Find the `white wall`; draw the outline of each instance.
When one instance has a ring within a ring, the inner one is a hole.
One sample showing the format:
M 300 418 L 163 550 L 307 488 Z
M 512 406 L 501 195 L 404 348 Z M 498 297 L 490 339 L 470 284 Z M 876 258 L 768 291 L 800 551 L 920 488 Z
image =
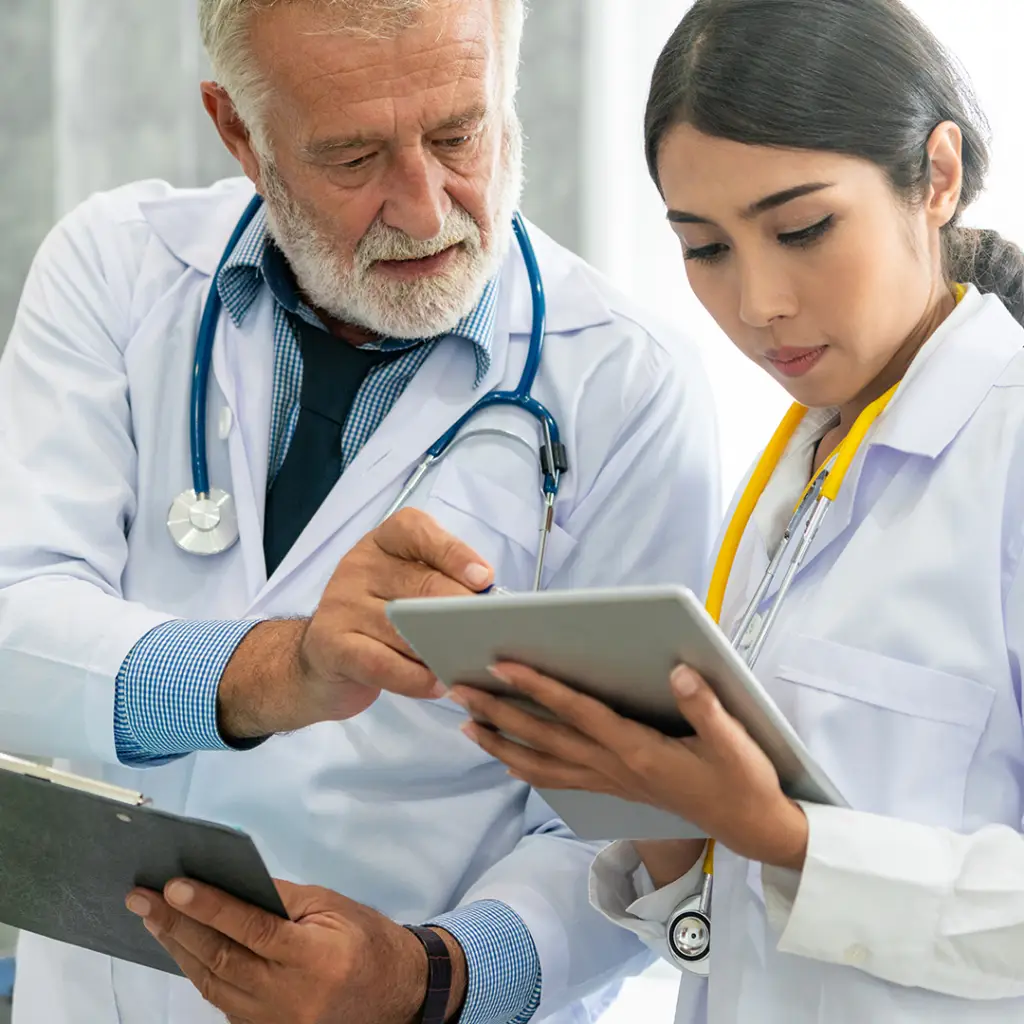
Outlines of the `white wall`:
M 705 358 L 717 400 L 722 435 L 724 487 L 729 495 L 789 404 L 787 396 L 764 373 L 738 355 L 696 301 L 688 288 L 676 239 L 664 221 L 662 204 L 647 174 L 643 156 L 642 120 L 650 74 L 660 49 L 688 6 L 687 0 L 593 0 L 593 19 L 590 27 L 587 93 L 590 99 L 587 129 L 590 180 L 585 191 L 585 255 L 625 290 L 672 318 L 695 338 Z M 975 0 L 967 9 L 960 0 L 909 0 L 911 5 L 959 56 L 972 76 L 995 133 L 994 162 L 987 195 L 972 210 L 966 222 L 996 229 L 1024 244 L 1024 201 L 1021 196 L 1024 162 L 1024 61 L 1024 0 Z

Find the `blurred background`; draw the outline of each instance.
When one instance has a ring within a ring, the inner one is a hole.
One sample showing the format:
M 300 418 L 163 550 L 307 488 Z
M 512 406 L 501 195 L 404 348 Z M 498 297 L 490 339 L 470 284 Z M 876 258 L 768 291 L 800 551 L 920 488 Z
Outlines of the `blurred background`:
M 716 397 L 720 422 L 725 493 L 729 494 L 788 403 L 781 390 L 735 353 L 695 301 L 686 284 L 678 248 L 643 162 L 642 115 L 650 73 L 660 48 L 689 5 L 687 0 L 534 0 L 525 43 L 520 106 L 529 142 L 525 213 L 549 233 L 603 270 L 615 283 L 685 329 L 702 349 Z M 195 0 L 0 0 L 0 261 L 0 346 L 7 335 L 25 275 L 38 243 L 57 218 L 93 192 L 140 178 L 160 177 L 180 186 L 202 185 L 236 172 L 200 106 L 197 84 L 207 71 L 196 28 Z M 909 0 L 910 6 L 955 50 L 974 80 L 994 133 L 994 161 L 988 192 L 966 218 L 1024 244 L 1024 202 L 1020 199 L 1024 156 L 1024 61 L 1024 0 L 974 0 L 967 8 L 958 0 Z M 605 1024 L 671 1021 L 676 983 L 672 969 L 659 967 L 627 985 Z M 12 946 L 12 935 L 0 926 L 0 1022 Z

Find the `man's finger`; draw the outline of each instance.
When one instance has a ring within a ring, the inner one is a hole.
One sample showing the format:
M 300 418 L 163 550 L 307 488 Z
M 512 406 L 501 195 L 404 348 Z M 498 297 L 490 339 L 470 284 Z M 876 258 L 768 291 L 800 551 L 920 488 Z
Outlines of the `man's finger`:
M 267 1020 L 262 1002 L 243 990 L 216 976 L 196 957 L 172 938 L 166 935 L 156 937 L 178 965 L 186 977 L 199 992 L 203 999 L 224 1013 L 233 1024 L 255 1024 Z
M 405 560 L 389 556 L 381 559 L 381 570 L 375 573 L 370 585 L 373 595 L 384 602 L 408 598 L 462 597 L 475 595 L 479 588 L 467 586 L 461 579 L 448 575 L 445 571 L 423 562 Z
M 292 921 L 298 924 L 305 918 L 320 913 L 327 912 L 335 914 L 349 910 L 356 913 L 364 909 L 357 903 L 340 894 L 321 887 L 294 884 L 283 880 L 275 879 L 274 883 L 281 899 Z
M 345 635 L 343 642 L 345 646 L 343 662 L 346 666 L 346 676 L 352 682 L 376 690 L 380 690 L 415 699 L 437 699 L 445 694 L 445 689 L 430 670 L 419 662 L 405 656 L 379 640 L 362 634 L 353 633 Z
M 484 589 L 493 582 L 493 571 L 480 556 L 467 545 L 442 529 L 436 521 L 419 510 L 403 509 L 380 526 L 373 535 L 376 544 L 386 554 L 408 561 L 424 563 L 475 592 Z
M 253 953 L 260 959 L 286 963 L 294 945 L 291 940 L 294 927 L 292 923 L 232 897 L 218 890 L 194 881 L 178 879 L 171 882 L 165 887 L 164 896 L 168 904 L 185 917 L 231 940 L 240 947 Z
M 160 895 L 143 890 L 135 890 L 128 896 L 127 903 L 128 909 L 142 917 L 147 930 L 168 949 L 168 942 L 184 950 L 210 973 L 246 991 L 252 991 L 258 987 L 265 961 L 211 927 L 194 920 L 174 909 Z

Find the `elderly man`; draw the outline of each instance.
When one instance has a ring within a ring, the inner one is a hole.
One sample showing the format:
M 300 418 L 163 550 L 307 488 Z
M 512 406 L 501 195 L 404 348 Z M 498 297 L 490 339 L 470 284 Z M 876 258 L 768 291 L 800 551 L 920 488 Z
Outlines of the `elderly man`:
M 587 875 L 595 848 L 577 840 L 540 799 L 459 735 L 463 715 L 387 624 L 385 602 L 408 595 L 471 595 L 491 585 L 531 588 L 542 508 L 536 423 L 520 409 L 489 409 L 398 515 L 385 517 L 420 455 L 483 395 L 519 381 L 531 338 L 531 287 L 510 226 L 521 186 L 521 142 L 513 101 L 523 14 L 521 0 L 200 0 L 201 21 L 218 82 L 203 85 L 204 104 L 246 177 L 195 192 L 146 181 L 92 198 L 55 228 L 35 261 L 0 373 L 0 747 L 59 759 L 72 770 L 145 792 L 160 808 L 245 829 L 278 879 L 291 921 L 278 920 L 196 884 L 131 895 L 129 903 L 194 983 L 27 934 L 21 941 L 14 1019 L 20 1024 L 202 1024 L 216 1020 L 388 1024 L 585 1019 L 619 977 L 645 962 L 635 941 L 588 908 Z M 694 354 L 573 256 L 532 230 L 549 302 L 546 345 L 532 394 L 558 418 L 569 464 L 548 546 L 543 586 L 570 587 L 680 581 L 699 588 L 718 512 L 713 417 L 707 384 Z M 190 447 L 190 392 L 200 319 L 212 295 L 221 301 L 208 384 L 209 429 Z M 209 502 L 169 534 L 168 510 L 192 476 L 192 447 L 208 453 Z M 229 508 L 232 494 L 240 537 L 207 528 Z

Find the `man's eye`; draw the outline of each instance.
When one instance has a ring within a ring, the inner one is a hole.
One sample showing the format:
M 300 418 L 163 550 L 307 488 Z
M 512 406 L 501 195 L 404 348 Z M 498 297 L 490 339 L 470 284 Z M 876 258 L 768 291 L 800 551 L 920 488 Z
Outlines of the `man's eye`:
M 351 161 L 345 162 L 339 165 L 345 169 L 357 169 L 366 165 L 376 154 L 368 154 Z

